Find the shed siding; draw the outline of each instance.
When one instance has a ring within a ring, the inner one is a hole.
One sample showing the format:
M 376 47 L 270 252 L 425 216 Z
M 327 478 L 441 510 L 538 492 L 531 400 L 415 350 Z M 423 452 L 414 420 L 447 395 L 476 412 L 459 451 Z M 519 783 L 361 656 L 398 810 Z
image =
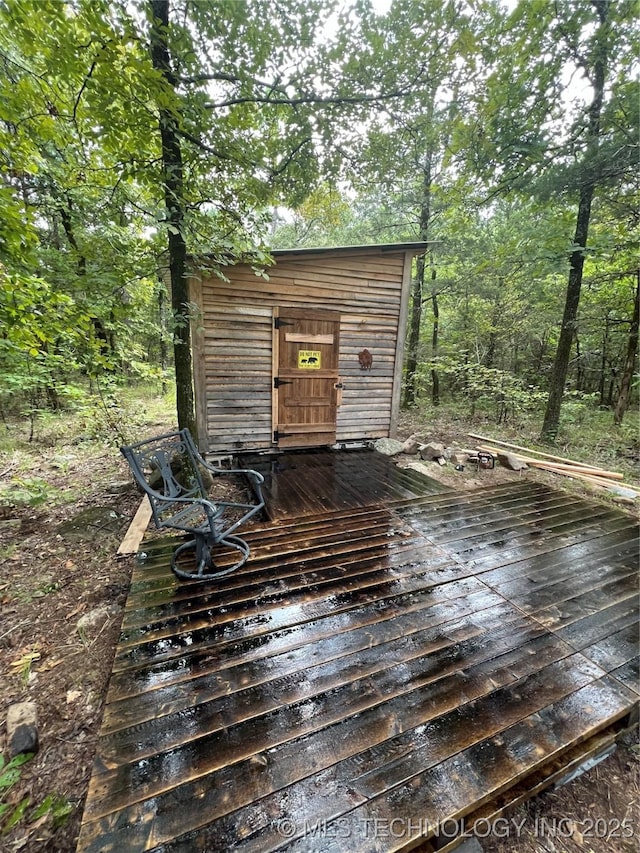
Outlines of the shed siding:
M 273 310 L 287 307 L 332 310 L 340 313 L 340 374 L 345 387 L 337 417 L 337 441 L 381 437 L 390 434 L 399 319 L 401 304 L 405 251 L 394 253 L 361 252 L 352 254 L 291 256 L 281 257 L 268 272 L 268 280 L 257 276 L 249 266 L 239 265 L 226 271 L 229 282 L 213 277 L 205 278 L 194 287 L 202 301 L 204 367 L 197 385 L 205 384 L 207 442 L 209 451 L 229 451 L 241 448 L 271 447 L 272 440 Z M 358 353 L 365 347 L 373 353 L 373 364 L 370 372 L 359 369 Z M 202 396 L 202 389 L 196 386 L 196 393 Z

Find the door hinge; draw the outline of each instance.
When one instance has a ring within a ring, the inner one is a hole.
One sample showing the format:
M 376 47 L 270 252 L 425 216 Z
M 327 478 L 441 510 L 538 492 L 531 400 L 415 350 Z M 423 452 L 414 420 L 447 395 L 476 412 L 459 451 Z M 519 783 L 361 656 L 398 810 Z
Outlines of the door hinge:
M 274 317 L 274 328 L 279 329 L 285 326 L 293 326 L 296 324 L 293 322 L 286 321 L 279 317 Z
M 274 386 L 272 386 L 276 389 L 284 385 L 293 384 L 293 380 L 285 380 L 278 378 L 280 377 L 275 377 L 273 381 L 274 382 Z
M 290 434 L 276 430 L 276 431 L 273 432 L 273 439 L 274 443 L 278 443 L 280 439 L 287 437 L 290 437 L 291 434 Z

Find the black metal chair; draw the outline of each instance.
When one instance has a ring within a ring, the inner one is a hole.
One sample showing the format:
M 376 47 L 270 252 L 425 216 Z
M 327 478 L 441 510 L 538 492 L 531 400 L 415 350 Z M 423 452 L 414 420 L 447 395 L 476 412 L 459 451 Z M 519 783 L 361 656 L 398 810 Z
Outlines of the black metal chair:
M 149 498 L 155 523 L 158 529 L 172 528 L 191 534 L 193 538 L 177 547 L 172 554 L 171 568 L 180 579 L 207 580 L 222 577 L 241 567 L 249 557 L 250 551 L 248 544 L 233 532 L 265 506 L 261 488 L 264 478 L 260 473 L 249 469 L 219 469 L 206 462 L 199 453 L 188 430 L 182 429 L 120 448 L 130 467 L 136 481 Z M 257 499 L 257 503 L 246 503 L 210 498 L 203 482 L 203 472 L 214 481 L 226 475 L 243 475 L 248 479 Z M 241 557 L 232 565 L 217 569 L 212 550 L 224 551 L 225 547 L 240 552 Z M 178 557 L 188 550 L 195 550 L 195 568 L 192 572 L 178 565 Z

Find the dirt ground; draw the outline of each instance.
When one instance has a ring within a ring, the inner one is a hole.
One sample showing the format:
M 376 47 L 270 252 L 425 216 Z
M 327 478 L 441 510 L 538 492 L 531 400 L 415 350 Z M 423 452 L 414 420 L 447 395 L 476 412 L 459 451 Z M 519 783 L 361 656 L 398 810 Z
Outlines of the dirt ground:
M 126 598 L 133 558 L 117 560 L 116 550 L 141 497 L 124 483 L 129 477 L 115 445 L 93 441 L 84 445 L 71 440 L 38 450 L 38 477 L 46 480 L 56 498 L 37 507 L 0 506 L 0 751 L 6 756 L 6 714 L 10 705 L 30 699 L 37 705 L 40 748 L 11 787 L 0 769 L 0 850 L 35 853 L 72 853 L 75 849 L 123 607 Z M 566 787 L 544 793 L 520 808 L 504 837 L 493 835 L 480 839 L 485 851 L 500 853 L 628 853 L 639 848 L 640 830 L 639 800 L 640 752 L 635 735 L 626 735 L 614 755 Z M 506 470 L 457 472 L 428 462 L 433 477 L 458 488 L 476 488 L 520 476 Z M 104 517 L 86 522 L 84 531 L 61 530 L 60 526 L 83 510 L 106 507 Z M 10 479 L 18 464 L 15 456 L 0 453 L 0 481 Z M 466 440 L 460 435 L 422 436 L 458 446 Z M 537 471 L 525 474 L 566 488 L 567 483 Z M 140 435 L 163 431 L 167 424 L 152 423 Z M 12 828 L 7 826 L 12 814 L 16 822 Z

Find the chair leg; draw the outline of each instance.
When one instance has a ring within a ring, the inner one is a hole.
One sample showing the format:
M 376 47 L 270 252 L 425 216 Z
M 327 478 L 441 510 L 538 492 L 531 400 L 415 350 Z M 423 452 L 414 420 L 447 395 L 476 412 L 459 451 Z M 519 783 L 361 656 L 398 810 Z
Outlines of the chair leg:
M 242 558 L 231 566 L 218 571 L 208 571 L 214 567 L 210 544 L 206 536 L 199 536 L 180 545 L 173 553 L 171 560 L 172 571 L 180 578 L 190 580 L 208 580 L 226 576 L 244 565 L 250 554 L 249 545 L 239 537 L 230 535 L 219 540 L 216 545 L 226 546 L 240 552 Z M 188 550 L 195 551 L 196 568 L 192 573 L 178 567 L 177 562 L 178 556 Z

